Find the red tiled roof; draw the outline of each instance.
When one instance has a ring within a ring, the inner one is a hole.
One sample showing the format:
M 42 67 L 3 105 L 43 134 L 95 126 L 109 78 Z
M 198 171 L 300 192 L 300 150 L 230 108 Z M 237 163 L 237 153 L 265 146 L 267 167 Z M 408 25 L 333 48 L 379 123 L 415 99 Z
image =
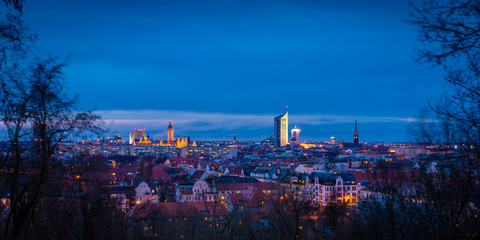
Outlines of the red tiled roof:
M 211 163 L 214 168 L 217 169 L 218 169 L 218 168 L 220 164 L 219 162 L 214 162 L 212 161 Z
M 262 190 L 256 189 L 250 187 L 244 190 L 240 191 L 240 193 L 236 193 L 232 194 L 229 195 L 230 201 L 232 204 L 241 206 L 250 207 L 260 207 L 264 205 L 264 204 L 268 199 L 266 195 L 264 194 Z
M 199 179 L 204 175 L 205 171 L 203 170 L 197 170 L 191 175 L 191 179 Z
M 238 165 L 236 164 L 232 161 L 226 161 L 224 162 L 220 165 L 224 165 L 228 167 L 229 165 L 233 163 L 234 166 Z
M 273 208 L 271 205 L 272 205 L 270 202 L 266 202 L 265 204 L 256 211 L 251 213 L 249 216 L 249 218 L 251 221 L 252 222 L 258 223 L 260 221 L 258 220 L 264 219 L 270 214 Z
M 162 165 L 158 165 L 153 168 L 152 167 L 151 179 L 152 181 L 159 180 L 171 181 L 172 180 L 169 175 L 165 170 L 163 166 Z
M 376 174 L 372 173 L 365 173 L 357 172 L 353 172 L 353 174 L 357 182 L 360 182 L 364 180 L 368 180 L 370 184 L 371 183 L 377 179 Z

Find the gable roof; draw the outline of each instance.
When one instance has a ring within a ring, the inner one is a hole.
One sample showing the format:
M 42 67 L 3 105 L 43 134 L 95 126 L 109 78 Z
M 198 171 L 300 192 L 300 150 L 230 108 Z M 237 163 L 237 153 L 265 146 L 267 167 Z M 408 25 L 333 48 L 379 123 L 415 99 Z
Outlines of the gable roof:
M 206 175 L 206 171 L 202 170 L 196 170 L 193 172 L 194 173 L 190 175 L 190 180 L 201 180 L 202 176 L 204 176 L 205 173 Z
M 353 174 L 355 178 L 358 182 L 362 182 L 367 181 L 369 183 L 371 183 L 376 180 L 376 175 L 373 173 L 368 173 L 354 172 Z
M 140 182 L 138 183 L 136 188 L 137 188 L 141 185 L 139 184 L 145 183 L 146 183 L 149 188 L 155 190 L 156 190 L 156 186 L 150 182 L 148 181 L 140 180 Z
M 230 201 L 233 205 L 249 207 L 259 207 L 263 206 L 267 199 L 268 199 L 266 195 L 264 194 L 262 190 L 256 189 L 252 187 L 248 187 L 245 189 L 240 191 L 240 193 L 234 193 L 229 195 L 229 199 Z
M 162 165 L 158 165 L 153 168 L 152 167 L 151 179 L 152 181 L 159 180 L 171 181 L 172 180 L 168 173 L 166 172 L 164 167 Z

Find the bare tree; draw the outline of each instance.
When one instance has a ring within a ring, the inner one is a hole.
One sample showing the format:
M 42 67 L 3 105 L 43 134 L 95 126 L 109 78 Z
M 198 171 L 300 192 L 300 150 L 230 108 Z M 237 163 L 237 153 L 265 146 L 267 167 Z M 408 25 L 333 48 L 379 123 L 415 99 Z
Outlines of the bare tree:
M 424 216 L 421 222 L 437 230 L 439 239 L 464 238 L 471 238 L 478 237 L 478 217 L 480 206 L 480 178 L 478 173 L 480 160 L 480 0 L 449 0 L 439 1 L 429 0 L 420 5 L 412 5 L 414 11 L 411 15 L 410 22 L 418 28 L 419 36 L 424 46 L 418 50 L 418 60 L 423 63 L 442 66 L 445 71 L 445 79 L 450 86 L 449 90 L 440 100 L 438 104 L 431 104 L 435 115 L 435 123 L 430 122 L 433 131 L 425 131 L 419 135 L 439 135 L 446 136 L 441 140 L 450 144 L 455 144 L 456 151 L 448 156 L 451 161 L 450 174 L 445 174 L 425 182 L 427 189 L 425 196 L 427 204 L 423 204 L 420 216 Z M 433 224 L 430 219 L 439 220 Z
M 272 228 L 276 231 L 273 239 L 306 239 L 310 230 L 306 227 L 311 226 L 309 221 L 310 217 L 315 214 L 316 209 L 312 202 L 299 197 L 285 195 L 278 198 L 272 198 L 271 201 L 273 210 L 271 215 L 267 219 L 270 226 Z
M 442 139 L 447 142 L 453 142 L 470 154 L 475 154 L 478 159 L 480 155 L 479 147 L 480 139 L 480 2 L 476 0 L 451 0 L 441 1 L 427 0 L 422 6 L 412 5 L 414 11 L 411 15 L 410 23 L 417 26 L 420 40 L 425 44 L 418 51 L 418 61 L 425 63 L 442 66 L 446 72 L 445 79 L 450 86 L 449 92 L 436 104 L 432 104 L 432 108 L 441 122 L 438 126 L 449 139 Z
M 52 57 L 45 60 L 38 60 L 21 71 L 7 71 L 6 85 L 4 93 L 9 93 L 5 97 L 5 102 L 2 107 L 3 111 L 1 117 L 7 131 L 9 145 L 1 165 L 3 171 L 0 176 L 3 186 L 8 186 L 9 202 L 9 210 L 5 221 L 4 234 L 4 239 L 17 239 L 29 236 L 29 227 L 33 220 L 44 197 L 48 197 L 49 181 L 56 176 L 55 168 L 60 164 L 59 160 L 55 157 L 58 146 L 63 140 L 80 131 L 88 131 L 97 132 L 101 131 L 101 121 L 99 116 L 90 111 L 81 111 L 75 110 L 76 98 L 71 98 L 67 95 L 64 83 L 63 68 L 67 66 L 65 62 L 57 63 Z
M 22 0 L 2 0 L 2 2 L 4 2 L 7 7 L 13 7 L 13 8 L 21 13 L 23 9 L 23 3 L 26 1 Z

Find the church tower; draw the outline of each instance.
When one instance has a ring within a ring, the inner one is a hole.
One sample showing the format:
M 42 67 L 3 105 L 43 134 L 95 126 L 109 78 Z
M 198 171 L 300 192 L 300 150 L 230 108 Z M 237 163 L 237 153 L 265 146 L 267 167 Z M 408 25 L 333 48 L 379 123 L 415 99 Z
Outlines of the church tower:
M 353 143 L 356 145 L 360 144 L 359 143 L 359 138 L 357 130 L 357 122 L 355 119 L 355 127 L 353 139 Z
M 172 125 L 172 123 L 170 120 L 169 125 L 167 129 L 167 142 L 172 143 L 170 142 L 174 142 L 174 129 Z

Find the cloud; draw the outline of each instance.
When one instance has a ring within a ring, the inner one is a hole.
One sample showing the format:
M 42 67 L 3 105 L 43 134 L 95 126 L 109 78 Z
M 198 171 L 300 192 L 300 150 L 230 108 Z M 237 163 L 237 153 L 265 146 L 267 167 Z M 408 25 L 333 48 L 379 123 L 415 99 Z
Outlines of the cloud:
M 134 128 L 161 129 L 165 129 L 171 119 L 175 126 L 177 126 L 188 132 L 192 131 L 197 132 L 216 130 L 255 129 L 265 128 L 273 126 L 273 118 L 277 115 L 267 114 L 247 114 L 225 113 L 200 112 L 184 111 L 150 110 L 111 110 L 109 111 L 98 111 L 107 123 L 112 123 L 112 128 L 120 131 L 131 130 Z M 325 115 L 319 114 L 299 114 L 289 116 L 289 123 L 295 125 L 325 125 L 332 124 L 351 123 L 356 120 L 361 123 L 402 123 L 421 122 L 426 120 L 408 117 L 372 116 Z

